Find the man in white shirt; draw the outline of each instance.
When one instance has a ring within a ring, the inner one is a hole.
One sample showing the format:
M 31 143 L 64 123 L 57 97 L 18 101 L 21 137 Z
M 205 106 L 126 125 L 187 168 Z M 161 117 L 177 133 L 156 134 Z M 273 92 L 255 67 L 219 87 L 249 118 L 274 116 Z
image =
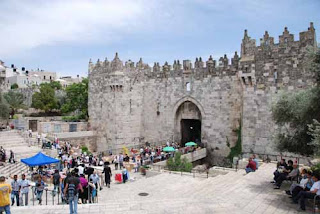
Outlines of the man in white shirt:
M 310 191 L 303 191 L 299 192 L 299 193 L 293 200 L 294 203 L 298 203 L 298 202 L 300 198 L 300 208 L 301 210 L 305 210 L 305 200 L 306 198 L 313 199 L 315 195 L 320 195 L 320 180 L 319 182 L 320 176 L 316 174 L 315 173 L 312 177 L 312 179 L 314 182 L 314 183 L 311 188 Z
M 78 171 L 79 176 L 83 174 L 84 176 L 84 164 L 82 164 L 78 167 L 79 173 Z
M 21 196 L 21 204 L 19 204 L 23 206 L 23 195 L 25 195 L 25 206 L 29 205 L 28 204 L 28 197 L 30 182 L 31 181 L 27 180 L 25 174 L 22 174 L 22 178 L 19 183 Z

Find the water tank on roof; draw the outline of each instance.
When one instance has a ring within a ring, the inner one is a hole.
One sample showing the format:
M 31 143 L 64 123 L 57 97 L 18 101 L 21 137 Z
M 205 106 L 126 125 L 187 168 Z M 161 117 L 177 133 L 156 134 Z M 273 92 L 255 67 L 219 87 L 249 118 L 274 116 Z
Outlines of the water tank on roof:
M 25 71 L 25 67 L 21 67 L 23 68 L 20 70 Z
M 14 68 L 14 64 L 11 64 L 11 68 Z

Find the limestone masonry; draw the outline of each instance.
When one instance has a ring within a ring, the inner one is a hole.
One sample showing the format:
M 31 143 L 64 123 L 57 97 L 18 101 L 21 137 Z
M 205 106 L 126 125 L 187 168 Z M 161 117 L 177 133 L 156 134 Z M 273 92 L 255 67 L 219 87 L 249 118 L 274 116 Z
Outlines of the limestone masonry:
M 313 74 L 308 72 L 305 65 L 307 50 L 311 48 L 316 48 L 316 35 L 312 22 L 308 30 L 300 33 L 298 42 L 294 40 L 294 36 L 285 28 L 283 34 L 279 38 L 279 43 L 275 45 L 274 40 L 266 31 L 258 47 L 255 40 L 250 38 L 246 29 L 242 40 L 240 57 L 236 51 L 230 63 L 227 56 L 221 57 L 217 62 L 210 56 L 206 62 L 200 57 L 193 63 L 189 60 L 174 60 L 173 65 L 156 63 L 151 67 L 140 59 L 136 64 L 130 60 L 124 63 L 119 59 L 118 53 L 111 62 L 98 60 L 96 64 L 89 62 L 89 110 L 90 122 L 92 129 L 97 135 L 97 147 L 99 151 L 142 145 L 146 142 L 155 143 L 163 143 L 168 140 L 183 143 L 190 141 L 202 142 L 207 148 L 210 156 L 228 155 L 230 149 L 227 145 L 227 140 L 232 147 L 237 142 L 237 136 L 234 130 L 242 123 L 242 147 L 244 152 L 269 153 L 274 153 L 273 134 L 276 128 L 271 116 L 271 105 L 280 90 L 287 91 L 310 87 L 313 85 Z

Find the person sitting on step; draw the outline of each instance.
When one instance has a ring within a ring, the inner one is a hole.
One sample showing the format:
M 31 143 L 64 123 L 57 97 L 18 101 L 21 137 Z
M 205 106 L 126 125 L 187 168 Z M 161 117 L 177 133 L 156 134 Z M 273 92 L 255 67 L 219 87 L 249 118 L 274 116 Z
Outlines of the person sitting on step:
M 320 195 L 320 175 L 318 174 L 313 174 L 312 179 L 314 182 L 314 183 L 311 188 L 310 191 L 300 191 L 298 195 L 296 197 L 292 198 L 294 203 L 298 204 L 299 200 L 300 202 L 300 208 L 301 210 L 305 210 L 305 199 L 314 199 L 314 198 L 316 195 Z
M 312 178 L 312 172 L 305 169 L 302 172 L 302 178 L 300 182 L 301 183 L 293 184 L 291 185 L 289 190 L 286 191 L 286 194 L 293 196 L 291 197 L 293 198 L 297 196 L 300 191 L 309 191 L 311 188 L 314 182 L 313 181 L 311 178 Z
M 287 166 L 285 159 L 281 159 L 281 161 L 277 163 L 277 168 L 275 172 L 273 173 L 274 175 L 274 180 L 270 183 L 276 183 L 276 181 L 278 177 L 278 175 L 279 177 L 281 173 L 285 173 L 283 172 L 288 168 L 288 164 Z M 292 162 L 292 164 L 294 163 L 290 160 L 287 162 L 290 163 Z
M 248 165 L 247 164 L 245 171 L 246 169 L 246 173 L 254 172 L 256 169 L 256 164 L 250 156 L 249 160 Z
M 276 180 L 276 184 L 275 182 L 276 187 L 273 189 L 280 189 L 281 185 L 284 180 L 289 180 L 293 179 L 298 176 L 299 170 L 297 164 L 295 164 L 297 163 L 293 164 L 293 168 L 289 173 L 289 168 L 288 170 L 283 172 L 284 173 L 280 173 Z M 290 165 L 292 164 L 292 160 L 289 164 Z

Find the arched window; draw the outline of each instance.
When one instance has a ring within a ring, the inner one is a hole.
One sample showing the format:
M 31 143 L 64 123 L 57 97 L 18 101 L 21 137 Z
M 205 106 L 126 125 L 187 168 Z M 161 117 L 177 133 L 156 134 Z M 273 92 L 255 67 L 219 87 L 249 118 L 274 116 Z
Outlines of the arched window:
M 186 85 L 186 89 L 187 91 L 191 91 L 191 86 L 190 82 L 187 82 Z

